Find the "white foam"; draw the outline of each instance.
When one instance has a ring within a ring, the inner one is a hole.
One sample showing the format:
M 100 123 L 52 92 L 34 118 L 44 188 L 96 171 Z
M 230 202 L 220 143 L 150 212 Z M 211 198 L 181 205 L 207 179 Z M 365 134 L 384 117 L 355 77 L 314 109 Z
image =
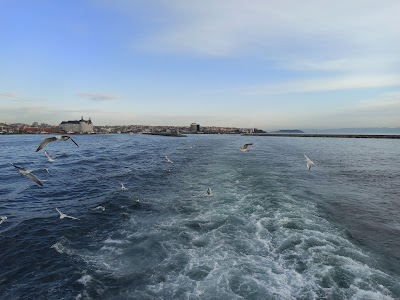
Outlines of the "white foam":
M 84 275 L 79 279 L 76 281 L 78 282 L 85 286 L 87 286 L 88 283 L 93 279 L 90 275 L 86 274 Z
M 354 295 L 351 296 L 350 300 L 392 300 L 395 299 L 386 294 L 382 294 L 381 292 L 377 291 L 370 291 L 362 290 L 357 287 L 353 286 L 350 287 L 356 291 Z
M 104 242 L 104 243 L 108 244 L 106 243 L 111 244 L 123 244 L 127 242 L 127 241 L 122 240 L 118 240 L 110 238 L 107 238 Z
M 62 254 L 74 255 L 74 251 L 73 250 L 68 248 L 65 246 L 60 242 L 57 242 L 50 247 L 54 249 L 59 253 Z

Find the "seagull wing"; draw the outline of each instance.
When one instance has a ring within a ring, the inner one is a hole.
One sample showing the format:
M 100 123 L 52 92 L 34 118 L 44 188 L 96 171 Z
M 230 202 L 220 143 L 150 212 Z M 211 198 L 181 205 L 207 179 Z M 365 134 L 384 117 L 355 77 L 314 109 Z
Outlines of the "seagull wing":
M 55 208 L 60 215 L 61 217 L 62 213 L 57 209 L 59 208 Z
M 35 152 L 37 152 L 43 148 L 49 143 L 56 140 L 56 137 L 52 137 L 44 139 L 38 147 Z
M 47 157 L 49 161 L 53 161 L 54 159 L 50 156 L 46 150 L 44 152 Z
M 42 182 L 34 175 L 32 173 L 29 173 L 25 175 L 27 176 L 31 179 L 37 184 L 43 187 L 44 186 Z
M 20 166 L 17 166 L 13 164 L 14 167 L 23 172 L 27 172 L 28 171 L 24 168 Z
M 79 147 L 77 143 L 71 138 L 69 139 L 78 147 Z
M 80 220 L 78 218 L 67 215 L 65 215 L 66 218 L 75 219 L 76 220 Z

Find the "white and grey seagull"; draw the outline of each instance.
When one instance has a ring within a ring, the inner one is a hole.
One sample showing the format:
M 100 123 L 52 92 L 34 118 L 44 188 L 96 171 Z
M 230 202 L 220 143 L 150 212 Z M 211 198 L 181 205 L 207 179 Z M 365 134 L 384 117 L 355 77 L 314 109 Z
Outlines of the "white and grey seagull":
M 67 215 L 58 210 L 58 208 L 56 208 L 57 211 L 60 215 L 60 219 L 68 218 L 72 219 L 79 220 L 78 218 L 70 216 Z
M 1 224 L 7 220 L 7 216 L 4 216 L 0 217 L 0 224 Z
M 209 196 L 213 195 L 212 194 L 211 188 L 208 188 L 207 191 L 207 195 Z
M 304 157 L 305 155 L 308 170 L 312 169 L 311 168 L 314 164 L 305 154 Z
M 49 162 L 54 162 L 55 160 L 55 158 L 52 158 L 47 151 L 46 149 L 44 152 L 47 157 Z
M 125 184 L 121 183 L 121 190 L 127 190 L 127 188 L 123 185 Z
M 20 166 L 12 165 L 16 168 L 17 168 L 20 174 L 28 177 L 32 180 L 37 184 L 43 187 L 44 186 L 42 182 L 32 173 L 32 170 L 28 170 Z
M 77 146 L 79 145 L 69 136 L 63 136 L 59 135 L 57 136 L 56 136 L 44 139 L 41 143 L 36 150 L 36 152 L 37 152 L 43 148 L 49 143 L 55 141 L 65 141 L 69 139 Z
M 250 146 L 254 144 L 252 143 L 248 143 L 244 144 L 241 148 L 240 146 L 240 151 L 243 152 L 248 152 L 250 150 L 249 147 Z
M 168 163 L 173 163 L 173 161 L 172 161 L 166 156 L 165 156 L 167 164 Z

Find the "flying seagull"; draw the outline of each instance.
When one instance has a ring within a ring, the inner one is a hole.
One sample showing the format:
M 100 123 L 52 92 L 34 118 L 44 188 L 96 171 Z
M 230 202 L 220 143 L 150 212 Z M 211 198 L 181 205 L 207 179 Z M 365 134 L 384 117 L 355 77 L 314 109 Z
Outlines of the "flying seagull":
M 54 162 L 55 160 L 55 159 L 51 157 L 47 151 L 46 149 L 44 152 L 47 157 L 49 162 Z
M 208 188 L 207 191 L 207 195 L 210 196 L 211 196 L 212 193 L 211 188 Z
M 78 220 L 80 219 L 70 216 L 69 216 L 59 211 L 57 207 L 56 209 L 57 211 L 60 215 L 60 219 L 68 218 Z
M 7 220 L 7 216 L 4 216 L 0 217 L 0 224 L 1 224 Z
M 166 162 L 171 163 L 173 163 L 173 161 L 172 161 L 166 156 L 165 155 L 166 161 Z
M 121 190 L 127 190 L 127 188 L 123 185 L 125 184 L 121 183 Z
M 19 166 L 13 165 L 14 167 L 18 169 L 20 174 L 28 177 L 32 180 L 37 184 L 43 187 L 44 186 L 40 180 L 33 174 L 31 170 L 28 170 L 24 168 Z
M 306 159 L 307 165 L 308 170 L 312 169 L 310 168 L 315 164 L 305 155 L 304 155 Z
M 250 146 L 254 144 L 252 143 L 246 143 L 248 144 L 244 144 L 241 148 L 240 146 L 240 151 L 244 152 L 248 152 L 250 150 L 249 147 Z
M 37 152 L 43 148 L 49 143 L 54 141 L 61 140 L 65 141 L 69 139 L 77 146 L 79 145 L 69 136 L 63 136 L 57 135 L 59 136 L 56 136 L 44 139 L 41 143 L 36 150 L 36 152 Z

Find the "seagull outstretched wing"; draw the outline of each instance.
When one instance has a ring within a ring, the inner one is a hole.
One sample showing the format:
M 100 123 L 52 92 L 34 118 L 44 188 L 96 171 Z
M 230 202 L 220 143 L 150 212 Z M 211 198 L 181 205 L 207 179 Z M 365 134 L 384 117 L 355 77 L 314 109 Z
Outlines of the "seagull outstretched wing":
M 35 152 L 37 152 L 44 148 L 47 144 L 53 141 L 57 140 L 57 138 L 55 137 L 48 137 L 50 138 L 45 138 L 38 147 Z

